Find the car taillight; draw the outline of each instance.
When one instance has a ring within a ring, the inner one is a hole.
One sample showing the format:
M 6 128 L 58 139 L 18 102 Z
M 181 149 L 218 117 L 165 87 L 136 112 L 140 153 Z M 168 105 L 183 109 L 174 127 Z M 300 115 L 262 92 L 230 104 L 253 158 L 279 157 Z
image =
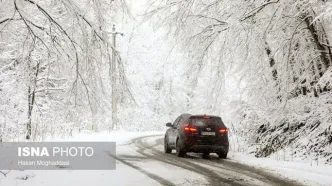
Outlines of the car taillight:
M 224 134 L 228 132 L 228 129 L 220 129 L 219 132 L 220 133 Z
M 189 126 L 185 126 L 184 129 L 185 132 L 197 132 L 197 129 L 194 127 Z

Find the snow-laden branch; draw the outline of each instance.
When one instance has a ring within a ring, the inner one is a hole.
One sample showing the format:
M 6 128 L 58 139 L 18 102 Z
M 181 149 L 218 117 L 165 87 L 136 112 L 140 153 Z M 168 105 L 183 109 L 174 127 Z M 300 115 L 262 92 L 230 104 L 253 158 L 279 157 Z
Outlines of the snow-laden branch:
M 48 46 L 46 44 L 43 39 L 38 36 L 32 29 L 30 25 L 29 25 L 27 20 L 23 15 L 17 4 L 16 0 L 14 0 L 15 11 L 17 11 L 20 16 L 21 17 L 29 32 L 36 38 L 46 47 L 48 51 L 50 51 Z
M 326 43 L 320 42 L 320 44 L 324 45 L 324 46 L 332 48 L 332 45 L 330 45 Z
M 52 81 L 63 81 L 68 80 L 66 78 L 62 78 L 48 77 L 41 77 L 37 78 L 37 81 L 47 80 Z
M 264 10 L 262 9 L 268 5 L 273 4 L 280 2 L 278 1 L 280 0 L 275 0 L 277 1 L 271 1 L 264 3 L 261 5 L 255 8 L 248 13 L 243 17 L 239 20 L 242 21 L 243 21 L 249 18 L 254 16 L 262 10 Z
M 34 92 L 37 92 L 50 91 L 55 91 L 66 90 L 63 88 L 47 88 L 43 89 L 39 89 Z
M 214 17 L 207 16 L 203 15 L 189 15 L 189 17 L 195 17 L 208 19 L 213 20 L 218 22 L 222 25 L 226 25 L 229 23 L 226 22 L 221 20 Z
M 0 20 L 0 24 L 4 23 L 8 21 L 16 21 L 23 20 L 19 18 L 15 18 L 11 17 L 13 18 L 5 18 L 2 20 Z
M 6 18 L 2 20 L 0 20 L 0 24 L 1 24 L 7 21 L 12 20 L 11 18 Z

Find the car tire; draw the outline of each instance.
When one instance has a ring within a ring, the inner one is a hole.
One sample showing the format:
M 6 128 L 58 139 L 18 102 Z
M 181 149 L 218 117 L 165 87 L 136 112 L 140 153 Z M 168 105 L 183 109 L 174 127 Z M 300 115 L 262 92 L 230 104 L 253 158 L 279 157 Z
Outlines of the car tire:
M 164 139 L 164 152 L 168 154 L 169 154 L 173 151 L 172 150 L 169 146 L 168 143 L 168 139 L 166 136 Z
M 176 145 L 176 153 L 177 157 L 183 157 L 187 154 L 186 153 L 181 147 L 179 143 L 179 141 L 177 138 Z
M 227 159 L 227 153 L 218 153 L 218 157 L 221 159 Z

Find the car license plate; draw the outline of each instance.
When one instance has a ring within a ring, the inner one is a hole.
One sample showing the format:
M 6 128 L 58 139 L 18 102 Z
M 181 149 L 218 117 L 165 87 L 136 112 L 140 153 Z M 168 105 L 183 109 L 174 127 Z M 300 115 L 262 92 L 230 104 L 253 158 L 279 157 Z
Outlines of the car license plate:
M 201 135 L 215 135 L 215 132 L 201 132 Z

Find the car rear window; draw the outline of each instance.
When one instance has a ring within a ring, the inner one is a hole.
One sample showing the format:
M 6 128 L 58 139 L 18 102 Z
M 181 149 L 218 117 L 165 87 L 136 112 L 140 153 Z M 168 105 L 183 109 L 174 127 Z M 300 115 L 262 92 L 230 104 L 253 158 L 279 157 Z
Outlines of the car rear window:
M 223 127 L 224 125 L 221 119 L 222 118 L 215 117 L 211 117 L 213 118 L 206 119 L 202 117 L 198 117 L 196 118 L 192 118 L 191 120 L 191 124 L 194 126 L 201 127 L 210 126 L 212 125 L 219 126 Z

